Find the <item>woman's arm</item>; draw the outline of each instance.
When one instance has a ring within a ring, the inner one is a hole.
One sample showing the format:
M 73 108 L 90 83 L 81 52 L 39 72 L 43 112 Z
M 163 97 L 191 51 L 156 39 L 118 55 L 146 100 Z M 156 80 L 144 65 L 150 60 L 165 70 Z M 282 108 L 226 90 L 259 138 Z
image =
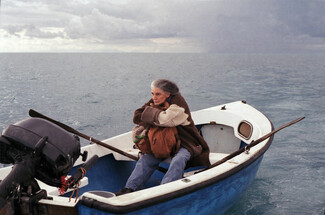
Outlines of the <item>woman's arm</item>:
M 184 126 L 189 125 L 192 123 L 188 120 L 191 120 L 191 117 L 189 117 L 189 113 L 186 113 L 186 110 L 188 110 L 188 108 L 187 104 L 181 95 L 177 95 L 172 97 L 170 106 L 169 104 L 165 105 L 165 107 L 169 107 L 163 111 L 159 109 L 148 106 L 142 111 L 141 116 L 141 121 L 154 125 L 162 127 L 173 127 L 181 125 Z
M 173 127 L 178 126 L 180 125 L 185 126 L 190 124 L 191 123 L 187 120 L 189 115 L 185 113 L 185 109 L 175 104 L 173 104 L 165 111 L 160 112 L 157 116 L 157 120 L 153 123 L 157 126 L 166 127 Z
M 133 118 L 133 122 L 136 124 L 141 125 L 147 128 L 148 127 L 153 124 L 153 117 L 148 116 L 148 119 L 142 119 L 142 115 L 146 108 L 150 107 L 151 105 L 149 104 L 153 103 L 153 100 L 151 99 L 141 107 L 136 110 L 135 110 Z

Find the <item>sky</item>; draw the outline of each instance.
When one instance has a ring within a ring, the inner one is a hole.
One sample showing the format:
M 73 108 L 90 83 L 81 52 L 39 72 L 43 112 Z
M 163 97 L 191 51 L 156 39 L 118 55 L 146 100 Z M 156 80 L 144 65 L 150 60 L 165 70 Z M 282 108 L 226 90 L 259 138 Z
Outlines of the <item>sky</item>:
M 67 0 L 1 0 L 0 15 L 0 52 L 147 52 L 158 53 L 162 52 L 173 53 L 276 53 L 325 52 L 325 0 Z

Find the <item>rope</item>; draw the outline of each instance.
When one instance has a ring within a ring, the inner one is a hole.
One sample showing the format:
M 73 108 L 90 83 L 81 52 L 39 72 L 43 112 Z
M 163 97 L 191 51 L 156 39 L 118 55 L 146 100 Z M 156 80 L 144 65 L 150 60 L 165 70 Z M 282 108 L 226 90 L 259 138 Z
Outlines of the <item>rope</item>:
M 82 175 L 81 179 L 84 177 L 87 171 L 84 167 L 80 167 L 79 169 L 82 173 Z
M 79 181 L 73 188 L 72 194 L 70 196 L 69 201 L 70 203 L 71 199 L 73 196 L 76 190 L 77 190 L 75 200 L 75 202 L 74 200 L 75 204 L 78 198 L 79 192 L 80 180 Z M 80 167 L 79 170 L 81 171 L 81 175 L 82 174 L 80 179 L 81 179 L 84 177 L 87 171 L 84 167 Z

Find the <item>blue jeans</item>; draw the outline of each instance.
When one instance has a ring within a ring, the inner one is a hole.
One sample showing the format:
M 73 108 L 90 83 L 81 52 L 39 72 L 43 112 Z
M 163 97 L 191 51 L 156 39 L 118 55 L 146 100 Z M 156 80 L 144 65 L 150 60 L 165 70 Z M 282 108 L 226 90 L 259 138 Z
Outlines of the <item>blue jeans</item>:
M 137 190 L 142 188 L 146 182 L 151 176 L 158 166 L 164 159 L 156 159 L 153 155 L 149 154 L 143 154 L 140 158 L 136 164 L 135 168 L 129 178 L 127 182 L 125 187 L 133 190 Z M 187 162 L 191 156 L 190 152 L 186 148 L 181 147 L 177 153 L 172 159 L 168 170 L 160 183 L 163 184 L 180 179 L 183 177 L 185 167 Z

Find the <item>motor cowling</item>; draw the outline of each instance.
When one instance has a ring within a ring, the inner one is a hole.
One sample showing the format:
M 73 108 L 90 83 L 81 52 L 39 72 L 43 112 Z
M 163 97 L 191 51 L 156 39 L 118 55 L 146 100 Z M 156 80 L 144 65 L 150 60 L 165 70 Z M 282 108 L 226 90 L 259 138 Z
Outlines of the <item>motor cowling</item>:
M 80 155 L 80 141 L 78 137 L 70 133 L 58 126 L 46 120 L 39 118 L 28 118 L 26 119 L 11 125 L 4 129 L 0 141 L 0 149 L 7 149 L 7 155 L 0 160 L 7 162 L 17 162 L 17 160 L 21 159 L 22 155 L 30 154 L 37 160 L 34 177 L 51 186 L 61 186 L 61 176 L 67 175 Z

